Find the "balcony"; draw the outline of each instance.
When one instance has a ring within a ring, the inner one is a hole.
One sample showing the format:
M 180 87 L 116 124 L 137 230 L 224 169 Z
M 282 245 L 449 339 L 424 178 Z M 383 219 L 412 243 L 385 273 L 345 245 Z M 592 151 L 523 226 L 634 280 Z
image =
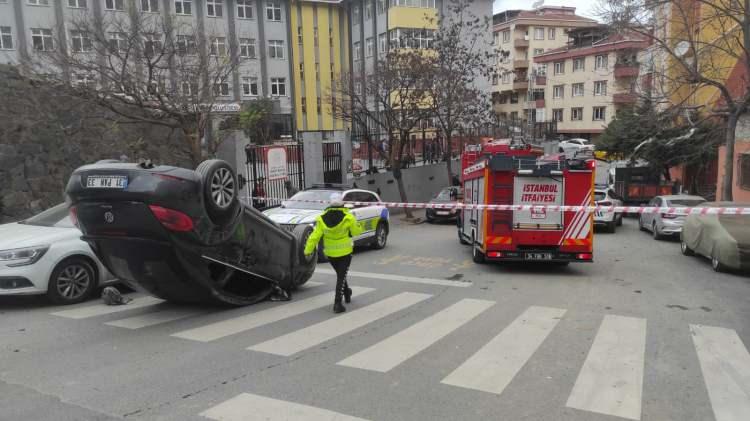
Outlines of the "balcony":
M 613 96 L 613 103 L 616 105 L 621 105 L 634 104 L 637 99 L 637 95 L 633 93 L 614 93 Z
M 535 106 L 537 109 L 540 108 L 544 108 L 545 106 L 545 99 L 536 99 L 535 102 Z
M 546 82 L 547 80 L 546 76 L 537 76 L 535 82 L 536 85 L 539 86 L 546 86 Z
M 529 41 L 526 39 L 514 39 L 514 41 L 513 43 L 515 48 L 528 48 L 529 46 Z
M 639 66 L 636 64 L 616 64 L 614 68 L 614 74 L 615 78 L 626 78 L 637 77 L 639 73 Z
M 513 89 L 516 90 L 527 90 L 528 88 L 528 79 L 524 78 L 522 79 L 516 79 L 513 83 Z
M 529 60 L 514 60 L 513 65 L 514 65 L 514 69 L 527 68 L 529 67 Z

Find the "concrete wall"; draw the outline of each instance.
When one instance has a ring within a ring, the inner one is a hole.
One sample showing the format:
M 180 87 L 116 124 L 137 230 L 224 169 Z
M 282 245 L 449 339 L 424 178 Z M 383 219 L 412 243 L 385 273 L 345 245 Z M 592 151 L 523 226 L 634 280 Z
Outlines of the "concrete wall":
M 448 186 L 446 163 L 416 167 L 402 170 L 402 174 L 409 202 L 427 202 L 443 188 Z M 366 175 L 353 180 L 357 187 L 375 192 L 379 189 L 382 201 L 401 202 L 397 185 L 392 172 L 385 173 Z M 452 165 L 454 172 L 460 169 L 460 163 L 457 159 Z

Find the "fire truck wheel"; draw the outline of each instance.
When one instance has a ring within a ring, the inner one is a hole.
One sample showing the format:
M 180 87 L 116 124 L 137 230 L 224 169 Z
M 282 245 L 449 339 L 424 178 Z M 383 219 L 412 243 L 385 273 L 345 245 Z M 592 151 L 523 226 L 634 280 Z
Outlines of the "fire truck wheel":
M 478 248 L 474 240 L 474 238 L 472 235 L 472 258 L 474 262 L 480 264 L 485 263 L 485 256 L 483 252 Z
M 607 224 L 607 232 L 610 233 L 614 234 L 616 231 L 616 225 L 617 227 L 616 221 L 613 221 Z

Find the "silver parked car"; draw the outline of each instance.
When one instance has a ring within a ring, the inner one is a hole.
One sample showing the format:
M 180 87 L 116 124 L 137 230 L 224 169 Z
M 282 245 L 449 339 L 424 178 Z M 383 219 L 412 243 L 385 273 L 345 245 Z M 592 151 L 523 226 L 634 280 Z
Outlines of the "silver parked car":
M 639 228 L 643 231 L 650 231 L 655 239 L 659 240 L 669 236 L 679 235 L 682 229 L 686 216 L 660 213 L 652 213 L 650 214 L 641 214 L 639 218 Z M 707 201 L 701 196 L 682 195 L 667 195 L 665 196 L 655 196 L 647 205 L 651 207 L 695 207 Z

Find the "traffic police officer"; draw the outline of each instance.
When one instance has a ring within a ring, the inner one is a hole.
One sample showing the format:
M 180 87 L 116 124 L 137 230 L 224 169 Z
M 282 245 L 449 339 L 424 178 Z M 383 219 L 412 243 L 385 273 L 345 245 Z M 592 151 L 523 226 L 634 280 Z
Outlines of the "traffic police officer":
M 340 313 L 347 311 L 341 302 L 343 296 L 346 303 L 350 303 L 352 291 L 347 284 L 346 276 L 351 262 L 353 250 L 353 239 L 364 231 L 355 218 L 344 205 L 340 196 L 336 195 L 331 199 L 330 204 L 321 215 L 317 217 L 314 230 L 307 240 L 305 251 L 306 256 L 312 254 L 316 248 L 321 238 L 323 239 L 323 251 L 336 272 L 337 278 L 333 312 Z

